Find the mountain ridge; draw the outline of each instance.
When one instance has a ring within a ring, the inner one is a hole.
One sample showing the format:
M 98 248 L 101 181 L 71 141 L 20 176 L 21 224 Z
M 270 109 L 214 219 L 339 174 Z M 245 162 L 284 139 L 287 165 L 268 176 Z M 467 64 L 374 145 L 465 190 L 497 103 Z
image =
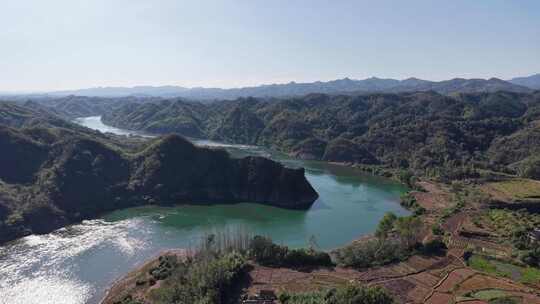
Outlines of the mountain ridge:
M 528 87 L 536 90 L 540 90 L 540 73 L 525 77 L 517 77 L 509 80 L 509 82 L 519 85 Z
M 343 95 L 312 94 L 300 97 L 269 100 L 253 98 L 245 98 L 208 104 L 178 100 L 170 100 L 149 104 L 128 104 L 103 114 L 102 122 L 116 127 L 154 133 L 178 133 L 192 137 L 204 138 L 231 143 L 266 146 L 301 158 L 366 165 L 383 165 L 394 168 L 398 167 L 421 171 L 427 168 L 443 168 L 454 162 L 454 167 L 473 163 L 477 166 L 516 173 L 530 167 L 535 161 L 535 155 L 538 151 L 538 128 L 535 123 L 540 119 L 540 92 L 530 93 L 499 92 L 491 93 L 462 93 L 449 96 L 429 91 L 406 93 L 376 93 L 351 96 Z
M 30 95 L 28 96 L 67 96 L 71 95 L 95 97 L 124 97 L 128 96 L 149 97 L 180 97 L 197 100 L 235 99 L 242 97 L 256 97 L 260 98 L 289 97 L 305 95 L 313 93 L 337 94 L 352 93 L 369 93 L 378 92 L 393 93 L 419 91 L 433 91 L 443 94 L 506 91 L 525 93 L 540 87 L 540 85 L 529 87 L 525 85 L 531 82 L 518 77 L 508 81 L 497 78 L 482 79 L 478 78 L 467 79 L 463 78 L 456 78 L 440 81 L 431 81 L 412 77 L 401 80 L 389 78 L 382 78 L 374 77 L 358 80 L 347 77 L 328 81 L 278 83 L 234 88 L 196 87 L 191 88 L 171 85 L 163 86 L 106 87 L 98 87 L 73 90 L 55 91 L 46 93 Z

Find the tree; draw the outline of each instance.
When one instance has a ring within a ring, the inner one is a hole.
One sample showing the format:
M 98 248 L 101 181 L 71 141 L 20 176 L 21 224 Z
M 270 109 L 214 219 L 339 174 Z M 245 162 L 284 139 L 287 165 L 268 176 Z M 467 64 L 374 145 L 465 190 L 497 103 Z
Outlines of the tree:
M 328 304 L 340 304 L 344 303 L 357 304 L 389 304 L 393 303 L 393 299 L 385 290 L 380 287 L 363 288 L 353 285 L 347 285 L 346 287 L 340 288 L 330 292 L 326 296 Z
M 417 238 L 421 228 L 422 224 L 419 218 L 412 216 L 407 217 L 402 217 L 397 219 L 394 226 L 395 228 L 401 243 L 405 248 L 412 248 L 417 242 Z
M 280 302 L 284 304 L 389 304 L 394 303 L 393 299 L 382 287 L 361 287 L 350 284 L 348 285 L 323 291 L 311 292 L 310 293 L 290 294 L 286 292 L 279 295 Z
M 397 216 L 393 213 L 388 211 L 380 221 L 376 230 L 375 235 L 378 238 L 383 241 L 388 237 L 389 232 L 391 232 L 397 219 Z
M 271 239 L 266 237 L 260 236 L 256 236 L 251 240 L 249 248 L 250 256 L 258 263 L 263 265 L 274 266 L 278 266 L 284 261 L 286 256 L 288 252 L 288 248 L 283 246 L 278 245 L 273 243 Z
M 540 245 L 535 245 L 531 250 L 525 251 L 522 257 L 521 258 L 522 261 L 528 265 L 535 267 L 539 267 L 540 265 Z

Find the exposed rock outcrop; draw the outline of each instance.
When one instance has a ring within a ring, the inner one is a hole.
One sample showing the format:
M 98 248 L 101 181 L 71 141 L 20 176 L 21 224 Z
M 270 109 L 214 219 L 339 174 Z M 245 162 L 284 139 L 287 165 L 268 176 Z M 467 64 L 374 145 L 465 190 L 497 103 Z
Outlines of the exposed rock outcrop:
M 241 159 L 231 159 L 226 151 L 203 148 L 199 148 L 177 135 L 169 135 L 160 140 L 138 155 L 135 159 L 135 169 L 130 180 L 130 187 L 135 193 L 150 197 L 162 203 L 191 202 L 208 204 L 215 202 L 231 203 L 236 202 L 252 202 L 263 203 L 288 208 L 308 208 L 318 196 L 305 178 L 303 169 L 289 169 L 276 162 L 261 157 L 249 157 Z

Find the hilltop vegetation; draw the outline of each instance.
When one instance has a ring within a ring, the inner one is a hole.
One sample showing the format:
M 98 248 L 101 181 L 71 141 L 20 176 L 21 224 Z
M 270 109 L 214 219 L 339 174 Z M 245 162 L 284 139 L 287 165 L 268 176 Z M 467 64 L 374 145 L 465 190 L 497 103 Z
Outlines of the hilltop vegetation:
M 335 96 L 316 94 L 295 98 L 272 100 L 264 100 L 252 98 L 218 102 L 209 105 L 179 100 L 170 100 L 141 104 L 127 104 L 102 116 L 105 123 L 124 128 L 162 133 L 175 132 L 189 136 L 208 138 L 232 143 L 268 146 L 302 158 L 362 164 L 406 169 L 422 175 L 452 175 L 456 177 L 470 173 L 470 168 L 482 168 L 519 174 L 525 177 L 537 178 L 540 152 L 540 92 L 530 94 L 505 92 L 483 93 L 461 93 L 450 97 L 433 92 L 395 94 L 374 94 L 354 96 Z
M 273 161 L 258 157 L 233 159 L 223 150 L 199 148 L 176 134 L 148 141 L 111 137 L 66 122 L 51 114 L 37 115 L 34 111 L 23 107 L 0 103 L 0 111 L 2 122 L 11 126 L 0 125 L 0 216 L 0 243 L 31 233 L 45 233 L 67 224 L 96 216 L 103 212 L 135 205 L 188 203 L 201 204 L 243 202 L 247 201 L 269 204 L 280 207 L 301 209 L 309 207 L 317 198 L 317 194 L 305 178 L 303 169 L 288 169 Z
M 68 96 L 30 95 L 31 96 L 17 95 L 0 97 L 0 103 L 4 104 L 0 107 L 20 107 L 24 108 L 23 112 L 31 111 L 42 115 L 49 118 L 53 117 L 69 120 L 80 117 L 97 116 L 117 108 L 125 104 L 132 103 L 138 103 L 155 102 L 161 100 L 161 98 L 147 97 L 133 97 L 129 96 L 125 97 L 107 98 L 101 97 L 68 95 Z

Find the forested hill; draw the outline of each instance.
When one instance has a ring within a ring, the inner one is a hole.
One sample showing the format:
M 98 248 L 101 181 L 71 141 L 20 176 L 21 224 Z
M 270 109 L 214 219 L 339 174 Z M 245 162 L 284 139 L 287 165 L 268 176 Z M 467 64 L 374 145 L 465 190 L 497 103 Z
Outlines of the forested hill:
M 318 196 L 305 177 L 303 169 L 289 169 L 276 162 L 261 157 L 232 158 L 223 150 L 197 147 L 178 135 L 171 135 L 151 140 L 112 137 L 65 121 L 48 112 L 41 112 L 9 103 L 0 103 L 0 243 L 32 233 L 46 233 L 70 223 L 98 216 L 103 212 L 126 207 L 147 204 L 161 204 L 190 203 L 197 204 L 255 202 L 281 207 L 297 209 L 308 208 Z
M 538 167 L 540 152 L 540 92 L 526 93 L 501 92 L 485 93 L 462 93 L 449 96 L 429 91 L 422 92 L 391 94 L 370 94 L 357 96 L 313 94 L 302 97 L 268 101 L 254 98 L 244 98 L 231 101 L 216 102 L 208 105 L 175 100 L 169 100 L 153 103 L 127 104 L 103 116 L 104 122 L 119 127 L 161 133 L 175 132 L 189 136 L 206 138 L 240 144 L 254 144 L 272 147 L 302 158 L 365 164 L 378 164 L 396 168 L 408 168 L 425 173 L 429 170 L 472 166 L 510 172 L 540 178 Z

